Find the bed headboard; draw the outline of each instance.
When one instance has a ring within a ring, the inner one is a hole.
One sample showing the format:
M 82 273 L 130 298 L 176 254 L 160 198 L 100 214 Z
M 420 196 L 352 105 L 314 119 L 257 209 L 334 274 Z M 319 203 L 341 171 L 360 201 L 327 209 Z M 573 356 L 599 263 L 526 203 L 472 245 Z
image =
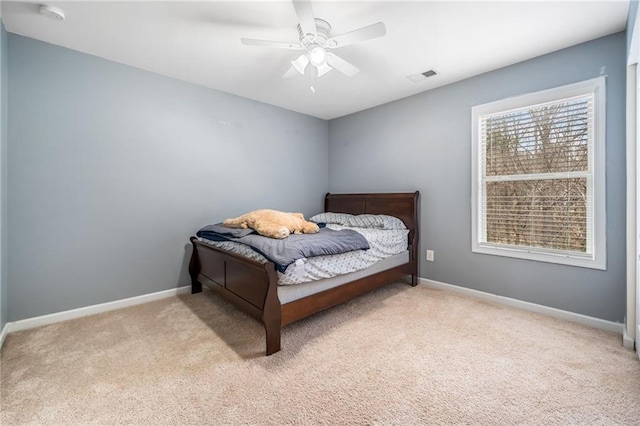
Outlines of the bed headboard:
M 324 212 L 333 212 L 354 214 L 384 214 L 394 216 L 400 218 L 405 224 L 410 231 L 409 236 L 409 240 L 412 244 L 412 248 L 417 256 L 417 245 L 419 234 L 419 191 L 409 193 L 372 193 L 350 194 L 336 194 L 326 193 L 324 203 Z

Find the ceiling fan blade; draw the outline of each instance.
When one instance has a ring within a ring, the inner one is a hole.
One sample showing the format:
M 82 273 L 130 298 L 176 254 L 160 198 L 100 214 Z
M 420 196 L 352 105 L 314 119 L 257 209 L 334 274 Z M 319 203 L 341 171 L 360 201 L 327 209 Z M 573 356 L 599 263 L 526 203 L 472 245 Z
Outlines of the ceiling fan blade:
M 293 0 L 293 5 L 295 9 L 298 19 L 304 35 L 309 34 L 317 35 L 317 31 L 315 23 L 315 18 L 310 0 Z
M 341 58 L 333 54 L 328 54 L 327 63 L 333 68 L 350 77 L 356 75 L 359 71 L 359 69 L 353 65 Z
M 284 42 L 264 40 L 245 38 L 241 38 L 241 43 L 245 45 L 264 47 L 280 48 L 284 49 L 295 50 L 301 50 L 304 48 L 300 44 Z
M 282 78 L 289 79 L 300 75 L 300 74 L 296 68 L 292 65 L 283 75 Z
M 327 40 L 326 48 L 338 48 L 358 42 L 380 37 L 386 35 L 386 28 L 383 22 L 379 22 L 374 24 L 339 35 L 331 38 Z

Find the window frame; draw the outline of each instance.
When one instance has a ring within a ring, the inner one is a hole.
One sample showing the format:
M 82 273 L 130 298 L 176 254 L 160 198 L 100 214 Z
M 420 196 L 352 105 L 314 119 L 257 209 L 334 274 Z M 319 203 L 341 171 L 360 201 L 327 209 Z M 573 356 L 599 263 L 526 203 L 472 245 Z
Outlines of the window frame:
M 496 101 L 472 107 L 472 252 L 477 253 L 502 256 L 604 270 L 606 270 L 606 145 L 606 77 L 602 76 L 596 78 L 576 83 Z M 593 190 L 593 253 L 584 255 L 573 252 L 532 247 L 500 245 L 481 241 L 480 208 L 482 206 L 483 186 L 482 166 L 478 163 L 483 157 L 479 151 L 482 147 L 480 131 L 481 118 L 485 116 L 533 106 L 549 102 L 557 101 L 581 95 L 593 95 L 593 152 L 589 154 L 591 177 L 587 179 L 587 187 Z

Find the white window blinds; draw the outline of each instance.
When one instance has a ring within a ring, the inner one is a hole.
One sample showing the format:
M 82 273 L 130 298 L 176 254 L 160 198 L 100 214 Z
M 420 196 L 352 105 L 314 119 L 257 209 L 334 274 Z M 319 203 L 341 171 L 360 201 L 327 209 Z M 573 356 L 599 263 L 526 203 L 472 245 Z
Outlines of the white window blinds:
M 489 243 L 542 248 L 592 254 L 593 250 L 593 239 L 591 233 L 593 223 L 592 206 L 592 193 L 587 184 L 591 177 L 589 155 L 593 150 L 593 96 L 589 95 L 483 117 L 480 120 L 481 146 L 484 192 L 482 209 L 485 213 L 480 222 L 484 242 Z
M 548 256 L 594 260 L 596 252 L 595 205 L 596 187 L 595 159 L 597 132 L 595 90 L 587 90 L 577 95 L 562 97 L 557 94 L 554 99 L 501 110 L 495 102 L 487 113 L 476 111 L 477 129 L 475 134 L 477 178 L 477 204 L 474 209 L 476 225 L 475 246 L 490 249 L 534 253 Z

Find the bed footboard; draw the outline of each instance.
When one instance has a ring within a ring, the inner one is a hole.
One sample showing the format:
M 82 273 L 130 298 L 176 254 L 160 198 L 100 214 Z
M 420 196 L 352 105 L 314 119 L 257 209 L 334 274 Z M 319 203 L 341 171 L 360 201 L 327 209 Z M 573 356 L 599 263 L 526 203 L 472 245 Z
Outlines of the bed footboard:
M 190 240 L 193 246 L 193 251 L 189 266 L 189 271 L 192 283 L 192 293 L 201 293 L 203 284 L 263 323 L 266 334 L 266 355 L 270 355 L 280 350 L 281 320 L 281 305 L 277 295 L 277 275 L 275 266 L 272 262 L 260 263 L 225 250 L 204 243 L 192 236 Z

